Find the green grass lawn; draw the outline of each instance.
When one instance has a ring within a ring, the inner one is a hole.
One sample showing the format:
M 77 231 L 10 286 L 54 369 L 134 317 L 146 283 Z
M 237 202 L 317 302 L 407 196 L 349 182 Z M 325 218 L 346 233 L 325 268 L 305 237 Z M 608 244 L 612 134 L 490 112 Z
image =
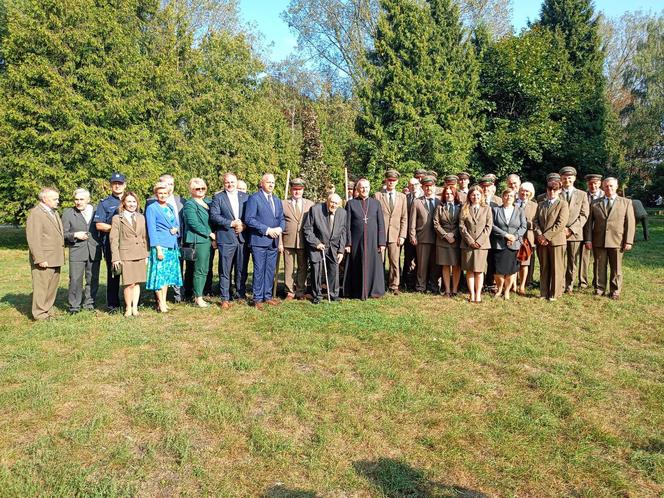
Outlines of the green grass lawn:
M 548 304 L 532 296 L 471 305 L 460 297 L 454 300 L 409 294 L 364 302 L 345 301 L 331 305 L 294 302 L 263 312 L 237 305 L 228 312 L 177 305 L 165 316 L 145 308 L 137 319 L 100 313 L 64 314 L 49 323 L 33 323 L 29 318 L 31 288 L 26 247 L 21 230 L 0 230 L 0 496 L 183 496 L 296 497 L 663 496 L 664 487 L 664 217 L 652 219 L 652 239 L 638 244 L 626 258 L 623 300 L 615 301 L 583 293 Z M 67 275 L 64 268 L 57 305 L 65 310 Z

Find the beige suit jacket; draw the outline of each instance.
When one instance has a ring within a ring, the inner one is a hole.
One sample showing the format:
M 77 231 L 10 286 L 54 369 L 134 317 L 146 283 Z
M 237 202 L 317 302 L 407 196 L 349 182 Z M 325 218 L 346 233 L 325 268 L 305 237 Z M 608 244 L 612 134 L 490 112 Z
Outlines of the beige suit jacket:
M 607 213 L 606 202 L 604 198 L 598 199 L 591 205 L 589 218 L 585 230 L 585 241 L 592 242 L 593 246 L 600 248 L 621 248 L 626 244 L 633 244 L 635 233 L 635 220 L 634 211 L 630 200 L 622 197 L 616 197 L 610 213 Z
M 446 204 L 441 203 L 436 209 L 433 222 L 436 233 L 436 245 L 439 247 L 459 247 L 459 219 L 462 205 L 454 205 L 454 214 L 452 217 L 446 208 Z M 450 244 L 445 237 L 448 234 L 452 234 L 455 240 L 454 244 Z
M 59 267 L 64 265 L 64 234 L 62 222 L 57 212 L 52 215 L 44 209 L 41 203 L 30 210 L 26 222 L 26 234 L 29 250 L 29 255 L 31 264 L 36 264 L 46 262 L 49 267 Z
M 462 208 L 459 220 L 459 228 L 461 239 L 461 249 L 476 249 L 471 245 L 476 242 L 480 244 L 480 249 L 491 249 L 490 236 L 493 225 L 493 217 L 491 207 L 487 205 L 481 207 L 475 216 L 473 208 L 467 205 Z
M 292 204 L 292 198 L 287 200 L 282 200 L 285 223 L 285 228 L 281 237 L 281 243 L 285 248 L 294 249 L 306 249 L 306 244 L 302 227 L 305 219 L 314 203 L 307 199 L 302 199 L 302 214 L 298 217 Z
M 576 189 L 574 189 L 569 203 L 568 204 L 569 211 L 568 220 L 566 227 L 570 229 L 573 234 L 566 239 L 571 242 L 579 242 L 584 240 L 584 232 L 583 230 L 588 218 L 589 212 L 589 205 L 588 196 L 586 192 Z M 561 192 L 561 197 L 566 200 L 565 192 Z
M 410 214 L 409 238 L 416 240 L 418 244 L 435 244 L 435 232 L 433 222 L 435 211 L 440 202 L 436 197 L 433 210 L 430 214 L 427 208 L 427 200 L 424 196 L 413 201 Z
M 569 210 L 567 202 L 562 198 L 558 198 L 554 205 L 549 208 L 547 199 L 539 203 L 536 215 L 534 221 L 534 232 L 537 239 L 541 234 L 553 246 L 565 245 L 567 241 L 565 230 L 569 214 Z
M 131 225 L 127 219 L 121 215 L 115 215 L 112 219 L 110 235 L 110 242 L 112 258 L 112 262 L 121 261 L 134 261 L 146 258 L 148 257 L 147 235 L 145 218 L 141 213 L 136 213 L 136 231 Z
M 386 243 L 393 243 L 397 242 L 399 238 L 405 239 L 408 234 L 408 219 L 407 200 L 406 195 L 395 190 L 394 193 L 394 209 L 390 211 L 389 202 L 389 195 L 387 191 L 377 192 L 375 195 L 376 200 L 378 200 L 381 206 L 385 222 L 386 238 Z

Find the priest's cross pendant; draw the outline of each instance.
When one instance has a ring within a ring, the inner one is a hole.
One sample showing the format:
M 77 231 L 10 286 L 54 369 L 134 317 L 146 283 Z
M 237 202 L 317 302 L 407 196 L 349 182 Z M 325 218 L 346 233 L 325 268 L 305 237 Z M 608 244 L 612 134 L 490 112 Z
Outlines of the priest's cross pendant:
M 368 222 L 368 217 L 366 214 L 363 219 L 364 219 L 364 223 L 367 224 Z

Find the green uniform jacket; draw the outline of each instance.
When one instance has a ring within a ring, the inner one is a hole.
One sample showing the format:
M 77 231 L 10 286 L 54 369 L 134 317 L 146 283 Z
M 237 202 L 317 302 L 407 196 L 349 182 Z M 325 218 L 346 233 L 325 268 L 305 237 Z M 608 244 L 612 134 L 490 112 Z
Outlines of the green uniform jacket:
M 186 229 L 184 240 L 185 243 L 209 243 L 212 230 L 209 224 L 209 210 L 203 207 L 193 199 L 188 199 L 184 205 L 183 214 L 185 219 Z M 209 205 L 209 200 L 205 198 L 205 203 Z

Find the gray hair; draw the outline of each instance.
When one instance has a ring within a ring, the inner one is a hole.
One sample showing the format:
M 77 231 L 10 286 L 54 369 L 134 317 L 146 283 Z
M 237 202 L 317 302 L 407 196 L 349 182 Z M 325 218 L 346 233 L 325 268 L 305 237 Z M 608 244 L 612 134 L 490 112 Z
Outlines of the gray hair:
M 42 202 L 45 200 L 47 194 L 51 192 L 55 192 L 56 194 L 60 194 L 59 193 L 55 188 L 49 187 L 43 187 L 40 191 L 38 195 L 39 200 Z
M 531 192 L 531 193 L 533 197 L 535 196 L 535 192 L 534 185 L 530 182 L 525 182 L 521 184 L 520 188 L 528 191 Z
M 618 178 L 612 177 L 607 177 L 603 179 L 602 184 L 604 184 L 610 181 L 614 181 L 618 186 L 619 183 L 617 179 Z
M 77 188 L 73 193 L 74 198 L 75 198 L 80 195 L 82 195 L 90 199 L 90 193 L 87 189 L 83 188 Z
M 174 183 L 174 178 L 172 175 L 168 174 L 164 174 L 159 177 L 159 181 L 161 182 L 165 182 L 168 180 L 172 180 Z
M 341 203 L 341 198 L 338 194 L 334 193 L 332 193 L 328 195 L 327 200 L 339 203 Z

